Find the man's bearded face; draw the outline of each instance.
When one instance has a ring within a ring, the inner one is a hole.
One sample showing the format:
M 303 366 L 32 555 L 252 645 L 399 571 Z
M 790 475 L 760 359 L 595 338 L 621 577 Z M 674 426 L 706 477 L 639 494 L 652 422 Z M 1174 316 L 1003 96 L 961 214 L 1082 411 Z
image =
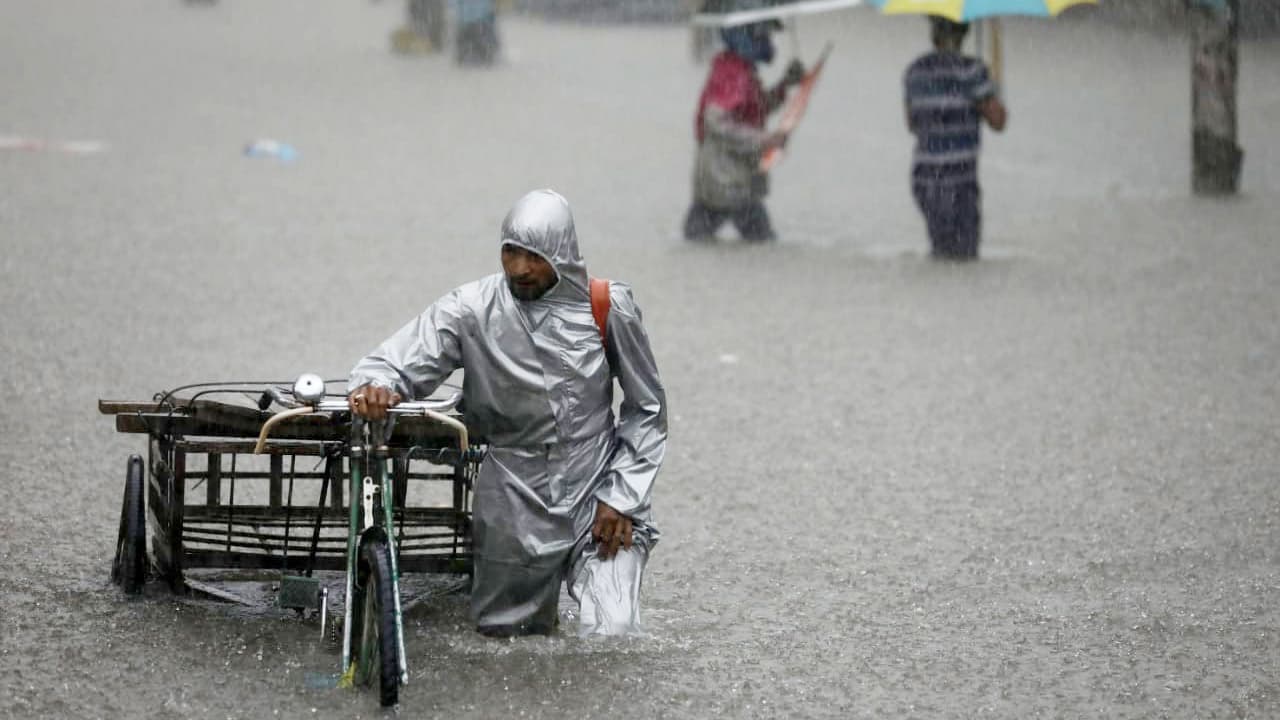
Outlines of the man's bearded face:
M 537 300 L 556 284 L 558 277 L 552 265 L 539 254 L 509 243 L 502 246 L 501 255 L 502 266 L 511 292 L 518 300 L 529 301 Z

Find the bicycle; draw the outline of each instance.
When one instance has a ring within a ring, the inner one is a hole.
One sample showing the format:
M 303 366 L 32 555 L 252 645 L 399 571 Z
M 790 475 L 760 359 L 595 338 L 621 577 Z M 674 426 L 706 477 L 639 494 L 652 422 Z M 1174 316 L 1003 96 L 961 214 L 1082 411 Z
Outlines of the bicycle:
M 151 402 L 99 401 L 100 412 L 116 415 L 118 431 L 149 434 L 149 462 L 130 456 L 112 577 L 127 594 L 140 594 L 148 575 L 167 579 L 173 592 L 199 592 L 226 600 L 245 601 L 241 597 L 191 573 L 192 569 L 280 569 L 278 606 L 317 613 L 323 636 L 329 613 L 328 590 L 311 573 L 318 569 L 343 571 L 344 602 L 339 686 L 377 686 L 381 705 L 394 705 L 410 674 L 405 654 L 401 576 L 407 565 L 412 571 L 470 573 L 470 489 L 482 452 L 453 411 L 460 397 L 400 403 L 384 421 L 367 421 L 351 413 L 345 398 L 326 393 L 326 382 L 307 373 L 285 390 L 280 383 L 203 383 L 178 389 L 195 391 L 189 398 L 170 390 Z M 450 506 L 410 506 L 406 486 L 417 480 L 450 480 L 453 492 Z M 312 508 L 294 503 L 295 483 L 320 480 L 319 502 Z M 312 526 L 306 554 L 290 553 L 294 521 Z M 268 480 L 267 503 L 254 503 L 252 489 L 236 501 L 236 485 Z M 245 470 L 236 458 L 269 456 L 269 471 Z M 325 471 L 297 472 L 297 459 L 317 456 Z M 452 468 L 450 473 L 413 471 L 414 461 Z M 340 482 L 345 459 L 348 503 L 344 506 Z M 187 500 L 203 484 L 204 503 Z M 147 552 L 145 531 L 150 516 L 151 552 Z M 204 456 L 204 468 L 191 467 L 192 458 Z M 224 455 L 230 455 L 230 472 L 225 472 Z

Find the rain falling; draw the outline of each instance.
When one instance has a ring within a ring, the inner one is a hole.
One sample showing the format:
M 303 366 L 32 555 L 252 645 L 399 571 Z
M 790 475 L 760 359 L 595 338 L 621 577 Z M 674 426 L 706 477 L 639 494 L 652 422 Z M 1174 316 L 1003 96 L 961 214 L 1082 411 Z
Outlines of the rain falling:
M 1264 718 L 1280 716 L 1280 242 L 1280 3 L 1275 0 L 940 0 L 922 9 L 908 0 L 52 0 L 0 3 L 0 300 L 3 304 L 0 515 L 0 718 L 282 718 L 407 716 L 449 718 Z M 405 404 L 391 426 L 376 418 L 395 392 Z M 601 307 L 588 278 L 608 278 Z

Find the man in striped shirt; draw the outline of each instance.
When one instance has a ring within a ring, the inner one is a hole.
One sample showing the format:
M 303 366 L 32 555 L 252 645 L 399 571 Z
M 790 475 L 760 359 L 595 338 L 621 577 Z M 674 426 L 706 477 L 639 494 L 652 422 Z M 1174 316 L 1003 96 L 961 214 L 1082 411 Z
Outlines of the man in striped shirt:
M 926 220 L 934 258 L 972 261 L 978 257 L 981 217 L 977 165 L 980 143 L 980 124 L 984 119 L 993 130 L 1003 131 L 1007 118 L 1007 110 L 997 96 L 997 90 L 984 63 L 980 60 L 962 55 L 960 50 L 969 26 L 936 16 L 930 18 L 934 51 L 919 58 L 907 69 L 904 81 L 908 129 L 917 137 L 912 174 L 913 194 Z

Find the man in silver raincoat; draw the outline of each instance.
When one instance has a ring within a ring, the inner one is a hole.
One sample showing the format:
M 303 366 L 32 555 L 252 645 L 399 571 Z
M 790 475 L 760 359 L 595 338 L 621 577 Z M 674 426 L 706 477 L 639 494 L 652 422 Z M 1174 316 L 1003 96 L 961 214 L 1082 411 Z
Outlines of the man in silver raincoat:
M 464 368 L 463 401 L 466 424 L 490 443 L 476 481 L 473 504 L 475 570 L 471 601 L 473 618 L 480 632 L 500 636 L 551 632 L 557 624 L 560 582 L 568 581 L 571 595 L 581 603 L 579 634 L 627 634 L 639 631 L 638 597 L 644 565 L 659 535 L 651 520 L 651 490 L 665 452 L 667 431 L 665 394 L 636 303 L 628 285 L 610 283 L 610 308 L 603 338 L 592 314 L 588 278 L 567 200 L 550 190 L 539 190 L 523 196 L 503 221 L 501 243 L 503 271 L 461 286 L 434 303 L 356 365 L 349 379 L 349 400 L 355 413 L 376 419 L 402 398 L 426 397 L 456 369 Z M 612 408 L 614 377 L 624 394 L 616 421 Z

